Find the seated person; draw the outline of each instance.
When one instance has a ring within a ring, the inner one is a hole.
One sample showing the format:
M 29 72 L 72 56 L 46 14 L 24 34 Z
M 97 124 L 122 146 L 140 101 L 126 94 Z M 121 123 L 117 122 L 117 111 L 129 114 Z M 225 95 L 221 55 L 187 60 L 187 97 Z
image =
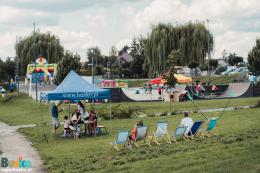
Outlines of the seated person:
M 97 118 L 95 112 L 92 110 L 91 110 L 88 117 L 84 119 L 89 123 L 87 123 L 88 125 L 88 130 L 90 134 L 96 134 L 97 120 Z
M 75 124 L 82 124 L 81 117 L 81 113 L 77 110 L 76 109 L 75 113 L 72 114 L 72 118 L 71 119 L 74 125 Z
M 81 116 L 80 112 L 76 110 L 75 113 L 72 114 L 71 121 L 75 129 L 76 136 L 78 137 L 80 134 L 80 124 L 82 124 L 81 117 Z
M 128 138 L 128 146 L 131 147 L 134 142 L 135 142 L 137 130 L 137 127 L 142 127 L 143 125 L 143 121 L 141 120 L 136 124 L 135 124 L 131 132 L 131 134 Z
M 71 131 L 70 127 L 69 127 L 71 123 L 67 115 L 66 117 L 65 115 L 64 120 L 64 135 L 62 136 L 66 136 L 66 135 L 71 133 Z
M 191 128 L 193 125 L 193 121 L 189 116 L 188 118 L 189 114 L 188 112 L 183 112 L 184 116 L 184 117 L 181 121 L 181 126 L 187 127 L 186 132 L 185 130 L 184 137 L 187 138 L 188 138 L 188 134 L 191 129 Z

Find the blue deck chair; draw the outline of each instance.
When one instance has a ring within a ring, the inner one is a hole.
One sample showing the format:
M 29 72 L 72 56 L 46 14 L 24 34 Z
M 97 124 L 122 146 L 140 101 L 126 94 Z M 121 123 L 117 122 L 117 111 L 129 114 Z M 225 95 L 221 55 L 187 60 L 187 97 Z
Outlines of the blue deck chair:
M 184 138 L 184 134 L 186 131 L 187 127 L 183 126 L 179 127 L 175 128 L 177 129 L 172 133 L 172 138 L 175 143 L 177 143 L 177 139 L 182 138 L 185 140 L 187 139 Z
M 194 123 L 187 135 L 188 137 L 192 138 L 198 133 L 200 128 L 201 128 L 201 126 L 203 123 L 203 121 L 198 121 L 194 122 Z
M 157 145 L 161 144 L 157 141 L 160 139 L 161 139 L 165 140 L 167 143 L 171 143 L 170 137 L 167 129 L 168 125 L 168 121 L 159 121 L 161 122 L 157 122 L 157 127 L 156 132 L 153 132 L 152 136 L 149 137 L 150 139 L 148 144 L 151 145 L 151 142 L 153 142 L 157 144 Z
M 116 149 L 118 152 L 120 149 L 119 150 L 118 145 L 124 145 L 124 147 L 128 139 L 129 133 L 128 131 L 120 131 L 118 134 L 116 139 L 111 143 L 112 147 Z
M 209 121 L 208 125 L 206 129 L 203 129 L 200 131 L 203 138 L 204 138 L 204 137 L 206 134 L 209 138 L 211 133 L 213 136 L 215 130 L 215 133 L 218 137 L 218 132 L 216 127 L 218 118 L 211 118 Z
M 139 126 L 138 128 L 137 126 L 136 138 L 134 142 L 134 145 L 138 147 L 138 146 L 137 142 L 140 141 L 144 141 L 144 143 L 145 143 L 148 130 L 148 127 L 146 126 Z

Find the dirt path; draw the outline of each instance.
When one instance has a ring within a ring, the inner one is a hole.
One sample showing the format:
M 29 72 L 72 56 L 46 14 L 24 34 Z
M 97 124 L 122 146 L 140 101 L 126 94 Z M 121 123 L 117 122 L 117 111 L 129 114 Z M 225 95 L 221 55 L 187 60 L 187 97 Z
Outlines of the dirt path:
M 0 122 L 0 151 L 2 147 L 2 154 L 0 154 L 0 157 L 7 157 L 9 161 L 10 160 L 17 160 L 20 155 L 24 160 L 30 160 L 32 165 L 32 169 L 31 172 L 40 173 L 46 173 L 47 172 L 42 163 L 42 161 L 40 157 L 38 152 L 31 146 L 31 142 L 28 141 L 23 135 L 19 134 L 16 130 L 23 127 L 32 127 L 36 125 L 16 126 L 8 126 L 7 124 Z

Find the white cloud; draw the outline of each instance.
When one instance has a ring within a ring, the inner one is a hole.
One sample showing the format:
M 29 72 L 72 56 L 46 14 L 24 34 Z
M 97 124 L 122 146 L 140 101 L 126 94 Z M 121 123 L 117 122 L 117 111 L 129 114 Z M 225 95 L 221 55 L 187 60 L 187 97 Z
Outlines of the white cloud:
M 219 53 L 214 57 L 217 58 L 218 58 L 223 50 L 225 49 L 227 52 L 231 53 L 235 53 L 245 58 L 247 57 L 249 51 L 252 49 L 256 39 L 257 35 L 257 33 L 253 32 L 248 32 L 232 31 L 228 31 L 217 37 L 216 36 L 215 43 L 215 52 Z
M 116 45 L 117 50 L 120 50 L 126 45 L 130 46 L 132 41 L 131 39 L 122 39 L 124 40 L 120 40 Z
M 86 59 L 86 53 L 88 48 L 98 45 L 98 42 L 90 33 L 82 31 L 77 32 L 73 31 L 66 30 L 65 28 L 57 27 L 45 27 L 47 28 L 43 28 L 41 31 L 45 32 L 49 32 L 53 34 L 58 36 L 60 39 L 61 43 L 64 47 L 64 48 L 73 52 L 76 53 L 76 52 L 81 55 L 81 59 L 83 60 Z
M 77 3 L 69 0 L 40 0 L 36 2 L 35 0 L 0 0 L 0 57 L 15 56 L 14 47 L 16 35 L 23 36 L 29 35 L 32 31 L 32 23 L 36 21 L 36 26 L 43 31 L 50 31 L 59 37 L 64 48 L 80 54 L 84 58 L 86 57 L 85 53 L 88 47 L 99 46 L 103 53 L 108 53 L 111 46 L 114 45 L 120 50 L 125 44 L 129 45 L 133 37 L 141 34 L 145 35 L 151 31 L 150 25 L 160 22 L 179 24 L 189 21 L 206 21 L 206 17 L 210 20 L 209 27 L 215 38 L 215 52 L 214 57 L 219 57 L 222 50 L 225 49 L 229 52 L 234 52 L 242 56 L 246 56 L 249 50 L 253 47 L 256 37 L 260 35 L 260 5 L 259 0 L 194 0 L 189 2 L 182 0 L 156 0 L 134 1 L 107 0 L 87 1 L 82 0 Z M 58 4 L 60 8 L 57 8 Z
M 258 0 L 250 0 L 246 1 L 242 0 L 220 0 L 216 1 L 212 0 L 195 0 L 189 3 L 179 0 L 153 0 L 149 5 L 138 12 L 134 15 L 127 25 L 131 30 L 135 30 L 141 32 L 150 30 L 150 26 L 159 22 L 183 23 L 189 21 L 206 21 L 207 18 L 210 19 L 209 27 L 215 38 L 215 56 L 219 57 L 223 49 L 229 50 L 245 56 L 253 44 L 259 32 L 250 32 L 250 29 L 255 31 L 260 29 L 260 25 L 257 19 L 260 19 L 260 4 Z M 250 18 L 254 21 L 247 22 Z

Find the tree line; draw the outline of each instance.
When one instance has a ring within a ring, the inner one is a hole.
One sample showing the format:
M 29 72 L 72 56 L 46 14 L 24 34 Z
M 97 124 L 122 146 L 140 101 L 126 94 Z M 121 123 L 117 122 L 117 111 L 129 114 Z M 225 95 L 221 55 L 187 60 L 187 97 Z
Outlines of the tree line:
M 16 52 L 15 63 L 17 63 L 18 75 L 25 75 L 27 64 L 34 63 L 35 59 L 41 56 L 42 57 L 46 58 L 49 63 L 58 63 L 58 74 L 56 78 L 58 84 L 66 76 L 70 69 L 73 69 L 77 72 L 87 75 L 91 75 L 93 66 L 95 75 L 116 75 L 117 77 L 134 78 L 144 78 L 157 76 L 157 75 L 166 73 L 173 65 L 184 66 L 188 66 L 192 68 L 200 66 L 202 68 L 207 69 L 206 56 L 214 50 L 214 38 L 203 23 L 197 22 L 194 23 L 190 22 L 182 25 L 175 25 L 162 23 L 152 26 L 151 31 L 146 37 L 142 36 L 134 37 L 130 45 L 124 46 L 121 50 L 117 50 L 114 45 L 111 47 L 109 55 L 103 55 L 99 47 L 93 47 L 88 49 L 86 53 L 88 61 L 83 66 L 80 62 L 81 56 L 64 49 L 58 37 L 49 33 L 42 33 L 39 31 L 32 33 L 30 36 L 20 39 L 15 46 Z M 255 46 L 248 56 L 248 60 L 249 66 L 252 72 L 260 71 L 258 65 L 254 65 L 255 62 L 259 62 L 257 58 L 259 55 L 259 39 L 258 39 Z M 232 65 L 239 63 L 243 58 L 238 56 L 235 54 L 229 54 L 228 63 Z M 129 61 L 118 58 L 127 54 L 133 58 Z M 217 65 L 217 60 L 210 60 L 210 66 L 214 69 Z

